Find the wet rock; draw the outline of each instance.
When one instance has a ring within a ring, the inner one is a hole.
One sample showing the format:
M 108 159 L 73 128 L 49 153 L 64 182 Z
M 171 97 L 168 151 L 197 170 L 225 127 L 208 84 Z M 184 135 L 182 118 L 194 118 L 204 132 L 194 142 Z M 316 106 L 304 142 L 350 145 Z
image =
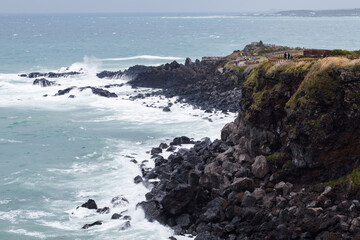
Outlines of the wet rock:
M 165 112 L 171 112 L 171 111 L 170 107 L 164 107 L 162 111 Z
M 42 87 L 46 87 L 55 85 L 57 83 L 54 81 L 50 81 L 44 78 L 40 78 L 42 79 L 36 79 L 33 81 L 33 85 L 40 85 Z
M 129 201 L 122 195 L 118 196 L 117 196 L 113 198 L 112 198 L 111 202 L 113 205 L 113 207 L 116 207 L 121 206 L 119 207 L 127 206 L 129 203 Z
M 102 88 L 88 87 L 82 87 L 78 89 L 81 91 L 82 91 L 86 89 L 91 89 L 92 93 L 99 96 L 110 98 L 114 98 L 118 97 L 117 94 L 107 91 L 109 90 L 100 89 Z
M 121 214 L 115 213 L 114 213 L 111 218 L 112 219 L 117 220 L 115 219 L 119 219 L 123 216 Z
M 90 224 L 86 224 L 81 228 L 83 229 L 87 229 L 94 226 L 98 225 L 102 225 L 102 221 L 97 221 L 95 222 Z
M 164 149 L 168 148 L 169 146 L 169 145 L 165 143 L 161 143 L 159 146 L 159 148 Z
M 81 207 L 91 209 L 97 209 L 97 207 L 96 203 L 93 199 L 89 199 L 86 203 L 82 204 Z
M 176 150 L 176 147 L 172 146 L 171 146 L 167 149 L 165 150 L 168 152 L 172 152 Z
M 174 138 L 172 142 L 170 144 L 171 146 L 178 145 L 186 144 L 190 144 L 191 142 L 190 138 L 189 138 L 185 136 L 181 136 L 183 137 L 178 137 Z
M 64 95 L 68 93 L 76 87 L 70 87 L 68 88 L 67 88 L 63 90 L 58 90 L 57 94 L 55 94 L 55 96 L 59 96 Z
M 137 206 L 141 207 L 144 210 L 146 219 L 152 222 L 158 219 L 161 213 L 160 214 L 160 209 L 158 205 L 157 201 L 144 201 L 140 203 Z
M 139 183 L 143 182 L 143 181 L 142 177 L 138 175 L 138 177 L 137 175 L 134 179 L 134 183 L 136 184 L 140 184 Z
M 266 158 L 263 156 L 259 156 L 255 158 L 255 162 L 253 163 L 251 167 L 252 173 L 253 173 L 255 177 L 259 178 L 263 178 L 268 172 L 269 174 L 269 167 Z
M 152 148 L 151 151 L 151 155 L 154 155 L 162 153 L 162 149 L 160 148 Z
M 130 228 L 131 226 L 131 225 L 130 221 L 127 221 L 121 225 L 119 230 L 122 231 L 124 231 Z
M 97 211 L 96 212 L 100 214 L 109 214 L 110 212 L 110 208 L 109 207 L 106 207 L 102 208 L 97 209 Z

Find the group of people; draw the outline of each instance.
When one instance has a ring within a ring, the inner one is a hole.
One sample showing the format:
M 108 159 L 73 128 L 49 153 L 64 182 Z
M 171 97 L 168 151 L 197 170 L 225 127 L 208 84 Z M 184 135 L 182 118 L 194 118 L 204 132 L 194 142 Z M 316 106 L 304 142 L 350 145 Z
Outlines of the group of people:
M 291 59 L 291 54 L 286 52 L 284 54 L 284 60 L 289 59 Z

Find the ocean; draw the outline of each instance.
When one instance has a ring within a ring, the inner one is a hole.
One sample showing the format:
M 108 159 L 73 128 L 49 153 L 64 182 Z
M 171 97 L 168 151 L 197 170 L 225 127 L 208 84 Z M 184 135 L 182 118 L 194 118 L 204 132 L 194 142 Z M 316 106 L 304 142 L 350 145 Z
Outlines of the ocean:
M 186 104 L 175 104 L 170 112 L 163 112 L 160 107 L 168 105 L 168 100 L 160 97 L 130 101 L 129 96 L 142 92 L 146 93 L 149 89 L 131 89 L 128 85 L 109 89 L 117 94 L 119 98 L 105 98 L 92 94 L 89 89 L 81 92 L 74 89 L 75 99 L 64 96 L 54 96 L 57 91 L 72 86 L 100 86 L 116 83 L 126 83 L 129 79 L 98 79 L 95 74 L 103 70 L 123 70 L 136 64 L 157 65 L 175 60 L 183 63 L 188 56 L 194 60 L 203 56 L 225 56 L 251 42 L 262 40 L 266 43 L 296 47 L 333 49 L 338 48 L 351 50 L 360 49 L 360 33 L 354 30 L 360 26 L 360 17 L 325 18 L 265 17 L 246 17 L 223 15 L 163 15 L 150 16 L 132 15 L 0 15 L 0 239 L 167 239 L 174 234 L 170 229 L 157 223 L 151 223 L 146 220 L 141 209 L 135 208 L 138 202 L 145 200 L 145 193 L 149 190 L 143 185 L 133 183 L 134 176 L 141 175 L 139 166 L 143 161 L 149 167 L 154 166 L 148 151 L 162 142 L 169 142 L 176 136 L 186 136 L 199 140 L 207 136 L 214 140 L 220 137 L 220 129 L 235 118 L 236 114 L 207 113 Z M 49 72 L 80 71 L 84 74 L 54 79 L 60 85 L 43 88 L 32 85 L 33 79 L 20 77 L 19 74 L 36 71 Z M 110 214 L 99 214 L 92 210 L 76 207 L 93 198 L 99 207 L 110 207 Z M 131 228 L 120 232 L 124 220 L 111 220 L 111 214 L 124 212 L 131 217 Z M 124 196 L 129 202 L 113 207 L 110 200 L 117 196 Z M 83 230 L 81 226 L 99 220 L 103 221 L 103 225 Z M 152 104 L 156 107 L 148 108 L 145 104 Z M 134 165 L 132 158 L 139 162 Z

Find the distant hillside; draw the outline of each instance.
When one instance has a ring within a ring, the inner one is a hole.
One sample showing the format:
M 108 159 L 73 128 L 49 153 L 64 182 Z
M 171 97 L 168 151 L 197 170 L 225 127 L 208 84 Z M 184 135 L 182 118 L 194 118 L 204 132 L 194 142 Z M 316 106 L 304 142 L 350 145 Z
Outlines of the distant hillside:
M 270 13 L 247 13 L 241 15 L 245 16 L 284 16 L 305 17 L 334 17 L 355 16 L 360 16 L 360 8 L 356 8 L 358 9 L 350 9 L 330 10 L 294 10 L 282 11 Z
M 332 17 L 351 16 L 360 16 L 360 9 L 358 8 L 356 9 L 334 10 L 321 10 L 317 11 L 307 10 L 299 10 L 281 11 L 276 13 L 276 15 L 285 16 L 291 16 L 310 17 Z

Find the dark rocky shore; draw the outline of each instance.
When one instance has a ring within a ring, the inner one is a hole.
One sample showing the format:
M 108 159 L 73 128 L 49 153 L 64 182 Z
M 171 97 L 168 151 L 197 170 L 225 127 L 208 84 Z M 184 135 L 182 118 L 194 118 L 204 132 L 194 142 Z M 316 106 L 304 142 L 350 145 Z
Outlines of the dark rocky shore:
M 113 72 L 105 71 L 98 74 L 99 78 L 117 78 L 124 77 L 132 80 L 127 83 L 135 88 L 140 87 L 153 88 L 157 89 L 152 94 L 145 96 L 142 93 L 132 97 L 132 99 L 141 98 L 141 99 L 155 95 L 161 95 L 169 98 L 177 96 L 179 102 L 186 102 L 207 111 L 239 112 L 240 108 L 238 101 L 241 97 L 241 83 L 244 80 L 241 75 L 236 75 L 234 70 L 223 72 L 219 71 L 219 62 L 209 62 L 199 61 L 193 62 L 188 58 L 184 65 L 174 62 L 156 67 L 134 66 L 123 72 Z
M 257 64 L 239 67 L 230 61 L 194 61 L 187 59 L 185 65 L 175 62 L 155 67 L 135 66 L 125 71 L 112 72 L 106 71 L 98 74 L 98 78 L 130 78 L 129 84 L 134 88 L 141 87 L 154 88 L 154 93 L 133 95 L 132 99 L 148 97 L 154 95 L 177 96 L 179 99 L 207 111 L 239 112 L 235 121 L 224 126 L 220 139 L 211 142 L 208 138 L 192 143 L 188 137 L 177 138 L 171 143 L 163 143 L 151 150 L 155 165 L 154 169 L 142 169 L 143 175 L 135 178 L 135 183 L 149 185 L 150 179 L 154 187 L 146 196 L 146 201 L 138 204 L 144 209 L 148 221 L 158 221 L 173 228 L 177 234 L 193 234 L 197 240 L 238 239 L 360 239 L 360 77 L 360 63 L 356 60 L 332 57 L 307 61 L 290 61 L 283 64 L 277 64 L 267 61 Z M 109 92 L 87 87 L 107 97 L 116 97 Z M 174 151 L 177 146 L 177 150 L 166 159 L 160 155 L 164 151 Z M 182 149 L 181 145 L 187 143 L 196 144 L 190 149 Z M 40 79 L 37 84 L 43 85 L 52 84 Z M 73 87 L 57 94 L 68 94 Z
M 231 89 L 242 89 L 236 100 L 241 110 L 236 120 L 226 125 L 221 132 L 221 139 L 212 142 L 208 139 L 196 143 L 192 149 L 182 149 L 165 159 L 154 150 L 155 168 L 150 170 L 143 169 L 143 178 L 145 182 L 151 179 L 158 179 L 150 192 L 146 195 L 147 201 L 140 203 L 150 221 L 157 221 L 172 227 L 177 234 L 191 234 L 199 239 L 360 239 L 360 189 L 359 185 L 360 129 L 358 124 L 360 120 L 360 69 L 358 63 L 338 58 L 330 58 L 311 62 L 290 63 L 277 65 L 267 62 L 254 67 L 234 68 L 221 73 L 211 65 L 207 66 L 215 78 L 222 81 L 232 74 L 233 84 L 223 88 L 216 79 L 214 87 L 206 77 L 193 84 L 192 79 L 184 86 L 171 87 L 166 77 L 181 69 L 181 77 L 185 67 L 175 65 L 162 66 L 148 72 L 145 76 L 156 76 L 148 79 L 140 74 L 131 84 L 135 86 L 153 86 L 180 91 L 194 85 L 200 86 L 206 82 L 206 89 L 220 88 L 227 92 Z M 141 183 L 141 178 L 137 177 L 136 182 Z M 192 78 L 184 77 L 184 81 Z

